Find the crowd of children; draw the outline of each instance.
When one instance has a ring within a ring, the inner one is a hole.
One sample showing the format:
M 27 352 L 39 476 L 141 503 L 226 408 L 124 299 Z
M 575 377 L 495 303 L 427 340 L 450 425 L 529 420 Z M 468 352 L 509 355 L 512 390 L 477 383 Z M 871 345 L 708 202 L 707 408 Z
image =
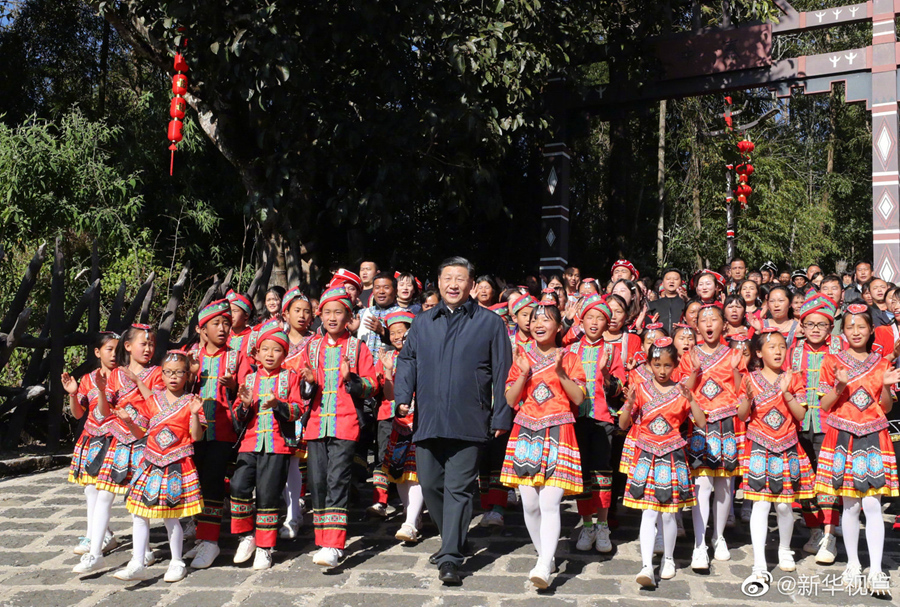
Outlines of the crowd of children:
M 483 449 L 480 479 L 483 526 L 503 526 L 505 509 L 518 498 L 538 559 L 528 578 L 538 588 L 548 588 L 554 573 L 563 499 L 573 496 L 581 519 L 575 550 L 612 552 L 617 504 L 641 510 L 639 585 L 657 586 L 654 554 L 662 555 L 658 578 L 667 580 L 677 576 L 673 553 L 677 538 L 685 536 L 683 510 L 690 507 L 693 531 L 692 570 L 706 572 L 714 561 L 731 559 L 724 531 L 735 523 L 734 498 L 741 491 L 740 519 L 749 524 L 753 556 L 748 582 L 765 584 L 769 575 L 765 555 L 770 510 L 774 509 L 778 533 L 778 569 L 796 570 L 792 542 L 796 509 L 810 533 L 802 549 L 822 564 L 834 563 L 840 536 L 848 559 L 841 583 L 877 594 L 890 594 L 889 576 L 881 569 L 885 535 L 882 499 L 897 498 L 900 486 L 894 448 L 900 424 L 891 414 L 900 372 L 900 289 L 871 276 L 871 264 L 859 263 L 853 276 L 824 275 L 817 265 L 785 277 L 770 262 L 754 273 L 739 259 L 719 272 L 704 270 L 687 279 L 676 268 L 663 271 L 659 280 L 643 279 L 632 263 L 619 260 L 606 286 L 570 267 L 561 276 L 529 277 L 525 286 L 508 285 L 491 275 L 475 278 L 471 297 L 506 321 L 512 355 L 504 404 L 516 413 L 512 432 L 494 437 Z M 348 514 L 360 468 L 373 455 L 371 516 L 386 517 L 391 486 L 396 488 L 404 512 L 396 539 L 416 543 L 421 537 L 424 498 L 416 473 L 415 406 L 393 402 L 397 358 L 412 322 L 439 303 L 413 274 L 380 272 L 372 261 L 362 263 L 360 275 L 340 268 L 320 296 L 299 288 L 268 290 L 260 319 L 247 296 L 232 292 L 197 311 L 193 346 L 157 354 L 154 329 L 134 324 L 121 335 L 101 333 L 94 353 L 100 366 L 79 379 L 62 374 L 72 414 L 85 422 L 72 459 L 69 481 L 85 487 L 86 531 L 73 551 L 83 557 L 73 571 L 82 575 L 104 569 L 104 555 L 118 545 L 108 526 L 116 494 L 133 517 L 133 558 L 113 576 L 123 580 L 146 580 L 155 558 L 149 546 L 149 519 L 164 519 L 172 555 L 164 581 L 181 581 L 189 569 L 210 567 L 219 555 L 220 528 L 227 503 L 231 533 L 240 538 L 233 562 L 269 569 L 278 540 L 298 537 L 307 505 L 312 510 L 315 564 L 332 569 L 345 557 Z M 863 512 L 870 567 L 865 576 L 857 553 Z

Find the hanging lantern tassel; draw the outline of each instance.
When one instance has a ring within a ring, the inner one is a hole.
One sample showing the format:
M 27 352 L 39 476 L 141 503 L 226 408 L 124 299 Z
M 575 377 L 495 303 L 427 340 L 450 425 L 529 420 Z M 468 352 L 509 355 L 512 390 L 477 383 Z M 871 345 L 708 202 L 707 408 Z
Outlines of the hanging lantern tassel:
M 172 78 L 172 89 L 173 97 L 170 104 L 170 116 L 172 120 L 169 123 L 167 137 L 170 142 L 169 150 L 171 151 L 170 160 L 170 177 L 174 173 L 174 155 L 178 145 L 183 139 L 183 121 L 187 107 L 184 96 L 187 92 L 189 81 L 184 72 L 188 72 L 188 65 L 182 53 L 176 53 L 173 66 L 176 73 Z M 187 45 L 186 38 L 183 45 Z

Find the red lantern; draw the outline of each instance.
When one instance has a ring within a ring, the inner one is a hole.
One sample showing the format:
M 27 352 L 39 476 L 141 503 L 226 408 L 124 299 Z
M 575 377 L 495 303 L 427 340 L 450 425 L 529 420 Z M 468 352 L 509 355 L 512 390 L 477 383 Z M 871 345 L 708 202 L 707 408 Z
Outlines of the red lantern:
M 172 90 L 173 94 L 181 96 L 185 95 L 187 93 L 188 79 L 186 75 L 182 74 L 175 74 L 172 79 Z
M 170 116 L 176 119 L 183 120 L 185 116 L 187 105 L 185 101 L 182 97 L 173 97 L 171 101 L 170 108 Z
M 174 144 L 182 141 L 183 137 L 183 122 L 173 118 L 170 122 L 168 126 L 168 140 L 172 141 Z
M 739 202 L 742 209 L 746 208 L 747 204 L 747 199 L 745 195 L 738 195 L 737 198 L 738 202 Z
M 189 68 L 187 63 L 184 57 L 180 53 L 176 53 L 174 60 L 174 70 L 177 72 L 187 72 Z
M 738 195 L 748 196 L 752 193 L 752 189 L 749 185 L 745 183 L 741 183 L 738 187 L 736 191 Z
M 741 175 L 745 175 L 749 177 L 754 172 L 754 168 L 751 164 L 747 163 L 742 163 L 736 166 L 736 172 Z
M 745 140 L 746 142 L 747 153 L 751 153 L 753 152 L 755 148 L 755 144 L 753 142 L 749 140 Z
M 740 183 L 746 183 L 748 178 L 749 177 L 745 174 L 739 174 L 738 178 Z

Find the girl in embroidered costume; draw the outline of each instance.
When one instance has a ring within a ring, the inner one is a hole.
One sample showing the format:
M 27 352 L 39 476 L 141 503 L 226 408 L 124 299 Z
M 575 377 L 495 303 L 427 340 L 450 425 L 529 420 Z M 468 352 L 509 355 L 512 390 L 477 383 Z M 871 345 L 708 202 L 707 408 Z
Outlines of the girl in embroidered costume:
M 297 536 L 305 509 L 304 495 L 305 486 L 303 482 L 307 467 L 307 452 L 306 443 L 302 439 L 302 423 L 297 421 L 295 431 L 297 446 L 289 464 L 287 481 L 284 491 L 284 497 L 287 507 L 287 511 L 284 523 L 279 532 L 279 537 L 286 539 L 293 539 Z M 296 286 L 286 293 L 282 305 L 283 314 L 288 327 L 288 335 L 289 343 L 288 352 L 283 364 L 284 368 L 299 372 L 302 352 L 313 335 L 310 331 L 313 315 L 312 306 L 309 300 Z
M 532 318 L 531 331 L 536 344 L 526 352 L 519 352 L 509 373 L 506 388 L 507 404 L 518 412 L 511 432 L 501 475 L 501 482 L 510 487 L 519 486 L 527 529 L 538 554 L 538 562 L 528 576 L 537 588 L 549 587 L 561 527 L 559 509 L 563 495 L 576 495 L 582 492 L 582 476 L 580 458 L 574 427 L 578 407 L 585 398 L 585 374 L 578 356 L 557 346 L 560 338 L 561 314 L 555 305 L 538 305 Z
M 583 337 L 570 346 L 569 350 L 578 356 L 585 374 L 586 382 L 586 397 L 579 407 L 578 417 L 575 423 L 575 431 L 582 460 L 582 481 L 584 492 L 576 498 L 578 512 L 583 522 L 576 544 L 576 549 L 584 551 L 595 549 L 602 553 L 612 552 L 608 519 L 608 512 L 611 504 L 612 470 L 612 440 L 615 430 L 616 420 L 607 403 L 607 394 L 614 397 L 622 388 L 614 373 L 623 374 L 620 358 L 616 357 L 612 345 L 604 343 L 603 334 L 608 325 L 611 313 L 602 296 L 595 293 L 582 298 L 580 314 Z
M 202 498 L 197 470 L 192 459 L 193 451 L 192 442 L 201 438 L 206 423 L 201 397 L 184 392 L 189 376 L 189 361 L 186 351 L 169 351 L 162 363 L 162 375 L 165 389 L 150 391 L 139 376 L 124 368 L 123 375 L 136 384 L 147 404 L 147 413 L 150 419 L 136 422 L 122 409 L 117 409 L 116 414 L 136 436 L 144 436 L 146 440 L 142 465 L 128 492 L 126 507 L 133 517 L 133 557 L 125 567 L 112 575 L 124 581 L 148 580 L 149 572 L 145 564 L 145 555 L 149 550 L 149 519 L 164 519 L 172 558 L 164 578 L 165 582 L 177 582 L 185 577 L 187 568 L 182 558 L 184 535 L 179 518 L 196 515 L 202 508 Z
M 738 394 L 744 362 L 740 351 L 731 349 L 721 341 L 724 328 L 724 316 L 721 307 L 715 304 L 702 306 L 698 319 L 699 334 L 703 343 L 692 350 L 690 357 L 691 362 L 686 384 L 706 414 L 707 422 L 705 429 L 694 426 L 689 439 L 689 460 L 692 476 L 697 477 L 696 486 L 697 507 L 692 508 L 695 542 L 691 565 L 692 569 L 707 570 L 709 565 L 705 536 L 709 520 L 711 500 L 715 502 L 715 525 L 714 544 L 716 560 L 730 560 L 730 555 L 723 534 L 732 503 L 731 477 L 740 476 L 739 457 L 741 437 L 736 431 L 735 422 L 737 415 Z
M 858 550 L 861 509 L 867 514 L 866 537 L 870 558 L 870 573 L 865 581 L 870 592 L 890 596 L 889 577 L 882 570 L 884 531 L 881 504 L 881 496 L 898 496 L 898 475 L 895 455 L 888 431 L 888 424 L 885 414 L 893 408 L 890 387 L 900 381 L 900 372 L 871 350 L 873 338 L 872 319 L 867 307 L 861 304 L 849 305 L 844 317 L 843 332 L 850 349 L 838 354 L 828 354 L 823 362 L 820 380 L 820 407 L 828 414 L 826 420 L 827 430 L 819 456 L 815 488 L 816 492 L 841 496 L 843 500 L 842 521 L 843 541 L 848 557 L 848 564 L 842 575 L 842 581 L 848 588 L 860 586 L 863 582 Z
M 118 414 L 109 421 L 108 426 L 111 437 L 107 451 L 96 478 L 97 495 L 91 529 L 91 551 L 84 555 L 72 571 L 81 574 L 93 572 L 103 568 L 102 546 L 111 511 L 111 507 L 116 495 L 125 495 L 134 476 L 140 468 L 146 441 L 134 435 L 129 425 Z M 122 409 L 138 426 L 145 425 L 149 419 L 146 402 L 137 385 L 124 371 L 129 370 L 152 389 L 162 388 L 162 377 L 158 366 L 151 366 L 155 345 L 155 335 L 151 327 L 144 325 L 132 325 L 123 334 L 116 347 L 116 368 L 111 371 L 108 382 L 101 374 L 94 377 L 98 391 L 105 392 L 105 398 L 98 400 L 98 408 L 103 416 L 109 415 L 110 410 Z
M 787 356 L 786 340 L 775 328 L 768 328 L 758 333 L 751 342 L 751 373 L 744 378 L 738 410 L 740 418 L 747 422 L 744 452 L 741 459 L 744 499 L 753 501 L 750 523 L 754 562 L 750 579 L 763 585 L 769 578 L 766 565 L 765 550 L 769 512 L 774 502 L 779 533 L 778 566 L 783 571 L 794 571 L 796 567 L 790 545 L 794 522 L 791 504 L 796 501 L 812 499 L 813 495 L 813 474 L 809 460 L 799 441 L 795 422 L 803 421 L 806 410 L 805 404 L 793 396 L 800 387 L 801 378 L 790 371 L 782 372 Z
M 620 414 L 619 421 L 621 429 L 629 429 L 636 414 L 641 418 L 635 442 L 635 452 L 630 464 L 623 505 L 643 510 L 640 532 L 642 568 L 635 581 L 645 588 L 656 586 L 652 563 L 660 513 L 664 539 L 663 558 L 660 574 L 661 579 L 671 579 L 675 574 L 673 554 L 677 530 L 675 513 L 687 506 L 694 506 L 695 502 L 685 449 L 687 443 L 678 430 L 691 413 L 696 425 L 702 429 L 706 422 L 706 415 L 687 388 L 673 380 L 672 375 L 678 366 L 679 356 L 671 338 L 664 337 L 656 341 L 651 348 L 649 355 L 653 377 L 634 388 Z
M 342 286 L 328 289 L 322 296 L 318 309 L 325 335 L 315 337 L 308 342 L 301 359 L 301 373 L 303 380 L 316 391 L 309 401 L 308 418 L 304 432 L 308 453 L 308 466 L 316 544 L 321 547 L 313 557 L 313 563 L 328 568 L 335 567 L 342 557 L 345 545 L 352 463 L 360 433 L 360 416 L 355 402 L 374 395 L 377 380 L 371 352 L 365 344 L 350 335 L 346 328 L 351 316 L 351 302 Z
M 81 537 L 73 552 L 77 555 L 83 555 L 89 552 L 92 533 L 92 527 L 98 492 L 95 486 L 96 476 L 108 450 L 111 439 L 108 429 L 108 425 L 112 418 L 101 413 L 98 401 L 106 395 L 97 388 L 96 375 L 102 375 L 104 379 L 108 379 L 111 372 L 115 367 L 115 351 L 118 341 L 118 335 L 110 332 L 102 332 L 93 353 L 100 363 L 99 369 L 83 376 L 78 383 L 69 373 L 63 373 L 61 379 L 63 387 L 69 395 L 69 404 L 72 415 L 76 420 L 86 416 L 83 432 L 76 443 L 68 478 L 69 482 L 83 486 L 87 504 L 87 528 L 85 536 Z M 111 532 L 107 529 L 103 538 L 104 545 L 100 553 L 108 552 L 116 547 L 117 541 Z
M 257 348 L 258 367 L 256 372 L 248 374 L 239 390 L 233 413 L 235 430 L 239 433 L 239 450 L 235 471 L 230 484 L 231 518 L 231 532 L 241 536 L 233 561 L 239 565 L 253 557 L 253 570 L 263 570 L 272 567 L 272 553 L 277 537 L 279 504 L 288 476 L 288 468 L 292 452 L 296 446 L 295 421 L 300 419 L 302 399 L 299 374 L 282 367 L 288 348 L 288 338 L 277 323 L 267 323 L 260 332 Z
M 376 367 L 382 389 L 382 407 L 386 404 L 390 407 L 393 424 L 384 457 L 381 463 L 381 471 L 385 478 L 396 485 L 405 510 L 405 520 L 395 535 L 398 540 L 414 543 L 420 540 L 421 516 L 424 506 L 424 498 L 421 486 L 417 482 L 415 459 L 415 445 L 412 441 L 412 429 L 414 417 L 413 407 L 402 406 L 394 410 L 394 375 L 396 367 L 396 359 L 403 347 L 406 335 L 415 316 L 409 311 L 402 310 L 389 313 L 385 318 L 390 341 L 395 350 L 384 351 Z

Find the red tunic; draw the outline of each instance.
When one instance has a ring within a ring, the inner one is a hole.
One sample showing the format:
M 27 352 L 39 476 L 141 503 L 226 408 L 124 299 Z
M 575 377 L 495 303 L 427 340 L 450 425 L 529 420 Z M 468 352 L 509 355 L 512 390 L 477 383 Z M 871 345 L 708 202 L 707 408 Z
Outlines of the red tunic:
M 152 401 L 149 407 L 151 415 L 147 433 L 147 443 L 143 452 L 144 459 L 155 466 L 164 467 L 193 455 L 192 438 L 190 432 L 190 422 L 191 416 L 189 404 L 194 395 L 186 393 L 174 402 L 169 402 L 164 389 L 154 391 Z M 201 425 L 205 425 L 206 421 L 201 408 L 199 415 Z
M 105 434 L 109 431 L 108 427 L 116 415 L 103 416 L 97 407 L 99 392 L 96 386 L 96 377 L 100 372 L 99 368 L 94 371 L 83 376 L 79 383 L 76 398 L 81 406 L 85 409 L 86 415 L 83 434 L 89 436 L 100 436 Z
M 635 435 L 635 444 L 642 450 L 657 456 L 661 456 L 686 446 L 687 442 L 678 429 L 688 417 L 691 409 L 690 403 L 680 392 L 676 385 L 664 393 L 659 390 L 653 380 L 640 383 L 635 389 L 635 400 L 632 410 L 632 419 L 640 419 Z
M 512 408 L 518 412 L 515 423 L 532 427 L 534 422 L 538 422 L 541 426 L 559 425 L 574 422 L 578 407 L 572 403 L 562 386 L 555 369 L 555 354 L 544 357 L 536 347 L 525 353 L 531 365 L 531 374 L 525 383 L 521 398 Z M 565 351 L 563 358 L 563 367 L 569 377 L 584 390 L 586 378 L 579 356 L 570 351 Z M 522 373 L 517 364 L 512 364 L 505 387 L 507 392 Z
M 247 350 L 248 338 L 252 331 L 252 327 L 246 326 L 243 330 L 237 333 L 233 331 L 231 333 L 228 344 L 231 349 L 239 351 L 246 355 L 248 354 Z
M 247 425 L 240 444 L 239 451 L 243 453 L 263 453 L 290 454 L 297 445 L 294 422 L 300 418 L 302 409 L 301 382 L 299 374 L 283 368 L 270 372 L 261 368 L 255 373 L 250 373 L 245 379 L 244 384 L 250 392 L 253 401 L 247 410 L 243 409 L 240 401 L 235 402 L 235 413 L 238 419 Z M 260 404 L 271 399 L 278 401 L 275 407 L 268 409 L 261 409 Z
M 226 345 L 210 355 L 205 348 L 200 349 L 198 356 L 200 368 L 197 388 L 204 403 L 203 409 L 205 417 L 209 423 L 202 439 L 230 442 L 235 442 L 238 438 L 233 428 L 231 405 L 236 395 L 236 389 L 230 389 L 219 383 L 219 379 L 227 375 L 233 376 L 237 386 L 243 382 L 247 374 L 251 372 L 250 359 L 238 350 Z
M 880 403 L 883 386 L 883 376 L 891 365 L 878 354 L 872 352 L 864 361 L 860 361 L 852 356 L 849 351 L 827 355 L 822 366 L 819 388 L 820 395 L 824 395 L 834 389 L 837 368 L 842 367 L 848 370 L 849 382 L 829 411 L 825 424 L 839 430 L 844 430 L 856 436 L 862 436 L 888 428 L 888 422 Z
M 375 364 L 375 369 L 378 379 L 378 383 L 381 394 L 381 398 L 377 416 L 377 421 L 383 421 L 388 420 L 395 416 L 395 401 L 383 398 L 383 387 L 386 375 L 383 363 L 380 358 Z M 394 350 L 389 352 L 393 366 L 391 376 L 391 380 L 396 372 L 396 361 L 400 351 Z
M 627 379 L 625 370 L 633 361 L 634 356 L 641 351 L 642 342 L 639 336 L 632 333 L 623 333 L 618 341 L 608 341 L 614 348 L 616 356 L 621 364 L 616 367 L 620 370 L 612 373 L 624 384 Z
M 342 358 L 346 355 L 350 360 L 350 372 L 358 375 L 363 385 L 362 398 L 373 396 L 378 381 L 372 355 L 365 344 L 346 332 L 334 342 L 330 336 L 317 336 L 309 341 L 300 358 L 300 367 L 311 366 L 316 374 L 317 391 L 310 405 L 312 411 L 303 436 L 306 441 L 329 437 L 354 441 L 358 440 L 360 431 L 356 408 L 353 399 L 340 379 L 340 366 Z
M 781 453 L 798 442 L 798 438 L 794 416 L 787 404 L 780 388 L 780 376 L 771 384 L 759 370 L 748 375 L 754 396 L 749 415 L 746 421 L 746 438 L 772 452 Z M 800 375 L 793 375 L 789 391 L 794 393 L 802 389 L 804 380 Z M 742 397 L 748 396 L 742 383 L 740 392 Z M 748 454 L 750 448 L 748 443 Z
M 701 367 L 693 393 L 699 405 L 707 415 L 707 422 L 715 422 L 729 416 L 736 416 L 739 389 L 735 384 L 733 369 L 731 365 L 731 359 L 734 351 L 727 346 L 719 345 L 713 353 L 707 354 L 699 346 L 695 347 L 700 357 Z M 693 371 L 691 358 L 687 354 L 684 358 L 686 362 L 684 371 L 689 374 Z M 739 370 L 743 370 L 745 364 L 742 360 Z
M 125 408 L 136 425 L 146 428 L 152 414 L 136 383 L 127 378 L 119 367 L 111 372 L 107 386 L 107 398 L 111 407 L 120 408 Z M 131 444 L 137 440 L 123 421 L 113 414 L 113 418 L 108 424 L 109 431 L 120 444 Z M 163 388 L 160 366 L 147 367 L 139 376 L 141 380 L 148 389 L 155 390 Z
M 597 365 L 605 350 L 607 358 L 605 367 L 614 378 L 624 375 L 624 369 L 621 369 L 621 361 L 611 344 L 607 344 L 601 339 L 595 343 L 591 343 L 586 336 L 567 348 L 578 357 L 585 375 L 585 382 L 586 398 L 580 408 L 582 414 L 593 419 L 610 423 L 615 423 L 614 417 L 615 411 L 610 409 L 606 396 L 602 375 Z

